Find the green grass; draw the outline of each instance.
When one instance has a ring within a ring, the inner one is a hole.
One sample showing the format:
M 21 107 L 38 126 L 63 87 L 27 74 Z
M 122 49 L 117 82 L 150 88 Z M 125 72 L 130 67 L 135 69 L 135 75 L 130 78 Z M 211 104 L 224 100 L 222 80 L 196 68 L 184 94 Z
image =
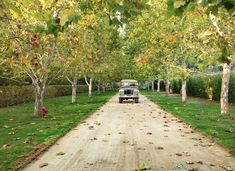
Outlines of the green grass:
M 110 98 L 116 92 L 111 91 L 104 94 L 96 95 L 98 94 L 94 93 L 92 98 L 88 98 L 87 94 L 83 93 L 78 95 L 78 103 L 74 104 L 71 104 L 71 97 L 64 97 L 52 98 L 45 101 L 45 105 L 49 110 L 48 115 L 43 119 L 37 116 L 33 115 L 33 103 L 24 104 L 5 108 L 0 108 L 0 171 L 10 170 L 15 167 L 16 163 L 23 161 L 22 159 L 35 149 L 35 147 L 41 147 L 44 143 L 48 146 L 56 140 L 78 124 L 82 120 L 88 116 L 96 110 Z M 2 147 L 7 144 L 11 145 L 8 147 Z
M 198 130 L 212 139 L 219 144 L 223 146 L 228 149 L 233 156 L 235 156 L 235 107 L 233 106 L 230 107 L 230 116 L 226 117 L 220 116 L 220 107 L 218 103 L 210 102 L 204 99 L 192 98 L 188 99 L 187 103 L 181 103 L 181 96 L 174 96 L 166 97 L 165 94 L 161 93 L 143 91 L 142 93 L 152 101 L 156 103 L 163 109 L 171 113 L 178 118 L 182 120 L 186 123 L 191 125 L 194 129 Z

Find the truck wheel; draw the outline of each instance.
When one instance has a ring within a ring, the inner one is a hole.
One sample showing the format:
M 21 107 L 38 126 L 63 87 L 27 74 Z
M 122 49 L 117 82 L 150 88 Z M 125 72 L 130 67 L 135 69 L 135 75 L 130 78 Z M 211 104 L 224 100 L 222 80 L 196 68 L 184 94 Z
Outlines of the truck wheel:
M 139 101 L 138 97 L 136 100 L 135 98 L 135 103 L 138 103 Z
M 119 103 L 122 103 L 124 101 L 121 99 L 119 99 Z

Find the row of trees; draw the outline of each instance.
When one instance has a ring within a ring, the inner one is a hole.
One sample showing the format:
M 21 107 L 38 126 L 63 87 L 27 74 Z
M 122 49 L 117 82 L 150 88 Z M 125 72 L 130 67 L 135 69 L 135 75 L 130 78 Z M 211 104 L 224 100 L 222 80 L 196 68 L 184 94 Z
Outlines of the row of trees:
M 228 94 L 229 81 L 231 68 L 234 62 L 235 43 L 234 40 L 235 27 L 234 10 L 235 5 L 234 1 L 202 1 L 198 2 L 187 0 L 162 0 L 158 1 L 149 1 L 151 8 L 144 11 L 142 15 L 129 23 L 126 32 L 126 42 L 125 46 L 126 54 L 131 57 L 144 75 L 144 78 L 148 81 L 164 79 L 166 83 L 166 94 L 168 97 L 170 83 L 169 78 L 178 77 L 180 76 L 182 80 L 182 102 L 186 102 L 187 97 L 186 88 L 186 80 L 189 75 L 195 73 L 201 73 L 208 74 L 215 70 L 220 65 L 223 69 L 221 96 L 221 115 L 228 115 L 229 111 Z
M 42 111 L 45 89 L 48 83 L 56 77 L 65 77 L 72 84 L 72 102 L 76 102 L 76 95 L 77 79 L 83 77 L 89 87 L 89 96 L 91 96 L 92 85 L 95 79 L 99 88 L 102 84 L 104 86 L 109 81 L 113 81 L 121 78 L 116 76 L 123 55 L 117 50 L 121 48 L 118 29 L 128 18 L 138 15 L 145 4 L 145 1 L 136 1 L 108 0 L 110 1 L 103 0 L 99 1 L 93 0 L 72 0 L 68 1 L 60 0 L 2 0 L 0 6 L 0 30 L 1 56 L 0 63 L 2 70 L 6 76 L 10 75 L 19 80 L 29 76 L 35 89 L 35 108 L 34 113 L 38 115 Z
M 17 80 L 24 80 L 29 77 L 35 89 L 35 114 L 39 114 L 43 107 L 43 100 L 45 88 L 53 79 L 59 77 L 66 78 L 72 87 L 72 102 L 76 102 L 76 92 L 78 78 L 84 78 L 89 88 L 89 97 L 92 92 L 92 85 L 95 83 L 99 91 L 106 86 L 108 82 L 114 82 L 119 81 L 123 78 L 133 78 L 143 82 L 151 82 L 162 79 L 166 79 L 166 95 L 170 94 L 170 78 L 177 76 L 182 77 L 182 102 L 187 101 L 186 80 L 189 75 L 196 72 L 204 73 L 210 71 L 221 65 L 223 69 L 223 77 L 221 93 L 221 114 L 228 115 L 228 88 L 230 71 L 234 61 L 235 42 L 234 35 L 234 9 L 235 4 L 233 0 L 218 0 L 210 1 L 202 0 L 197 2 L 193 0 L 136 0 L 132 1 L 122 0 L 73 0 L 69 1 L 59 0 L 2 0 L 0 7 L 0 41 L 1 57 L 0 62 L 2 77 Z

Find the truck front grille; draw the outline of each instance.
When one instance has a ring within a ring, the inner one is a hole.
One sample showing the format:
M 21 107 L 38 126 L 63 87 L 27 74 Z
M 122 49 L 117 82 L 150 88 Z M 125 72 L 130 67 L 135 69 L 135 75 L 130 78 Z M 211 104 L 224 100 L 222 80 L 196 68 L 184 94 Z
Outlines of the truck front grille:
M 127 89 L 128 90 L 124 90 L 124 94 L 127 95 L 133 95 L 133 90 Z

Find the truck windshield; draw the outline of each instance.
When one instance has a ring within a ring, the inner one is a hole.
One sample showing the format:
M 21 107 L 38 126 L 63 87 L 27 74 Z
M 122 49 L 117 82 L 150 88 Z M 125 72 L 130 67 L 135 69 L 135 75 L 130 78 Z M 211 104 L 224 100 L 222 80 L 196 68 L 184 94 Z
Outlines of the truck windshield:
M 137 87 L 139 85 L 137 83 L 131 82 L 125 82 L 123 83 L 122 83 L 121 87 Z

